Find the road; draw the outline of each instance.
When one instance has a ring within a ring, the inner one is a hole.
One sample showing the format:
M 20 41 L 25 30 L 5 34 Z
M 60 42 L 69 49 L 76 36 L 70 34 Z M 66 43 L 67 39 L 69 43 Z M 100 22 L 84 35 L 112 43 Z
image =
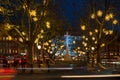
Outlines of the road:
M 57 75 L 53 74 L 55 75 L 51 74 L 49 75 L 41 74 L 43 75 L 39 74 L 25 74 L 23 75 L 22 73 L 21 75 L 17 75 L 11 80 L 119 80 L 119 77 L 115 77 L 115 74 L 114 76 L 110 76 L 106 75 L 108 76 L 104 75 L 63 75 L 65 74 L 61 75 L 63 74 L 59 75 L 55 74 Z
M 30 71 L 29 71 L 30 69 L 26 70 L 26 72 L 25 73 L 19 72 L 16 73 L 16 75 L 12 75 L 10 76 L 10 75 L 5 77 L 5 76 L 0 77 L 0 80 L 115 80 L 119 80 L 120 76 L 120 74 L 118 73 L 112 73 L 112 71 L 111 70 L 97 71 L 87 71 L 86 69 L 77 67 L 76 68 L 68 67 L 69 68 L 65 67 L 61 67 L 63 68 L 58 67 L 56 68 L 49 68 L 50 72 L 46 72 L 48 71 L 48 68 L 39 68 L 41 69 L 37 68 L 34 68 L 34 73 L 30 73 Z M 14 78 L 11 79 L 9 78 L 12 77 Z M 7 79 L 2 79 L 5 78 Z M 36 71 L 38 72 L 35 72 Z
M 71 70 L 67 69 L 61 70 L 59 67 L 59 70 L 56 70 L 56 67 L 55 70 L 50 70 L 52 71 L 48 72 L 47 71 L 43 73 L 31 73 L 33 74 L 29 73 L 18 73 L 10 80 L 119 80 L 120 74 L 113 74 L 109 71 L 94 72 L 89 72 L 84 70 L 76 69 Z M 4 80 L 3 78 L 2 80 Z

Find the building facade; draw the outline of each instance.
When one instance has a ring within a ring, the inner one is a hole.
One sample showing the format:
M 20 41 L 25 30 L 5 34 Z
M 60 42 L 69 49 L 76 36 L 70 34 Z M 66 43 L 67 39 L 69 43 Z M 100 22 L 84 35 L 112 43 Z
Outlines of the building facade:
M 102 50 L 101 54 L 102 52 L 101 57 L 103 60 L 103 61 L 106 60 L 111 62 L 118 61 L 120 58 L 120 37 L 115 40 L 110 44 L 103 48 L 105 49 L 104 50 Z
M 12 56 L 12 57 L 20 55 L 20 54 L 22 51 L 22 47 L 20 47 L 18 43 L 17 43 L 13 40 L 12 39 L 10 36 L 3 35 L 5 36 L 0 37 L 0 57 L 4 57 L 3 56 L 5 57 Z M 20 38 L 15 38 L 17 40 Z

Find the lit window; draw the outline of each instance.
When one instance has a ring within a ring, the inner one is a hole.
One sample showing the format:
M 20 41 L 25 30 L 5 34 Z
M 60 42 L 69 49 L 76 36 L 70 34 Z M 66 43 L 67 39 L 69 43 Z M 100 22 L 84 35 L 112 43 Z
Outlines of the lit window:
M 9 53 L 11 53 L 11 49 L 9 49 Z
M 3 42 L 5 39 L 5 37 L 3 37 Z
M 110 53 L 110 55 L 113 55 L 113 53 Z

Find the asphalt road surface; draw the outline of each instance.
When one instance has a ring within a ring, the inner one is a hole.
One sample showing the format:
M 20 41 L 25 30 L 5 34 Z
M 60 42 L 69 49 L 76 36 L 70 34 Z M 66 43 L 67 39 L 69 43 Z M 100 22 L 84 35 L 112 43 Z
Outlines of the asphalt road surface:
M 96 76 L 92 77 L 89 77 L 89 76 L 93 76 L 92 75 L 88 75 L 88 78 L 87 76 L 82 75 L 85 77 L 81 77 L 82 76 L 81 75 L 77 75 L 77 76 L 81 76 L 80 77 L 73 77 L 70 75 L 68 75 L 72 77 L 64 77 L 66 76 L 64 75 L 46 75 L 48 76 L 44 75 L 34 74 L 28 74 L 30 75 L 26 74 L 28 75 L 19 75 L 15 76 L 12 80 L 119 80 L 120 78 L 118 77 L 96 77 L 98 76 L 94 77 Z M 75 76 L 75 75 L 74 74 L 74 76 Z

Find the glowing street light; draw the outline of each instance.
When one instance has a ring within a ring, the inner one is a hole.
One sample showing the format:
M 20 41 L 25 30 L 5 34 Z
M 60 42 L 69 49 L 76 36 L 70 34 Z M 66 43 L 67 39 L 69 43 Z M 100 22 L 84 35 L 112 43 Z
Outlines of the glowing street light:
M 85 38 L 86 41 L 88 41 L 88 38 Z
M 109 34 L 113 34 L 113 30 L 109 30 Z
M 85 39 L 85 36 L 83 34 L 82 38 Z
M 50 27 L 50 22 L 48 20 L 46 23 L 47 28 L 49 29 Z
M 18 39 L 20 40 L 18 41 L 23 42 L 23 39 L 21 38 Z
M 110 13 L 109 16 L 111 19 L 114 17 L 113 13 Z
M 83 44 L 85 44 L 84 40 L 82 43 Z
M 115 18 L 112 23 L 113 23 L 115 26 L 118 22 Z
M 95 40 L 95 37 L 92 37 L 92 40 Z
M 12 37 L 10 36 L 7 37 L 9 38 L 7 39 L 12 40 Z
M 91 15 L 91 19 L 95 19 L 95 14 L 93 12 Z
M 42 28 L 40 32 L 43 33 L 44 33 L 44 30 Z
M 25 32 L 22 32 L 22 35 L 25 35 Z
M 93 50 L 95 50 L 95 48 L 93 47 L 90 48 Z
M 84 43 L 85 48 L 87 45 L 87 43 Z
M 97 16 L 100 17 L 102 17 L 103 12 L 100 10 L 97 11 Z
M 50 43 L 53 41 L 51 40 L 47 41 Z
M 98 29 L 95 29 L 95 32 L 98 33 Z
M 85 30 L 86 28 L 85 24 L 84 26 L 83 24 L 81 27 L 81 30 Z
M 79 49 L 80 49 L 80 47 L 76 48 Z
M 33 17 L 33 21 L 36 21 L 34 22 L 38 21 L 38 18 L 37 17 Z
M 37 47 L 40 51 L 41 47 L 39 44 Z
M 75 42 L 77 41 L 73 41 L 73 44 L 77 43 Z
M 108 14 L 105 16 L 105 20 L 108 21 L 110 20 L 110 16 Z
M 97 44 L 97 41 L 95 41 L 95 44 Z
M 30 10 L 29 12 L 30 16 L 36 16 L 36 10 Z
M 90 30 L 89 35 L 91 36 L 93 34 Z
M 0 7 L 0 12 L 3 12 L 4 10 L 4 8 L 2 7 Z
M 103 43 L 102 42 L 101 47 L 104 47 L 105 45 L 105 43 Z

